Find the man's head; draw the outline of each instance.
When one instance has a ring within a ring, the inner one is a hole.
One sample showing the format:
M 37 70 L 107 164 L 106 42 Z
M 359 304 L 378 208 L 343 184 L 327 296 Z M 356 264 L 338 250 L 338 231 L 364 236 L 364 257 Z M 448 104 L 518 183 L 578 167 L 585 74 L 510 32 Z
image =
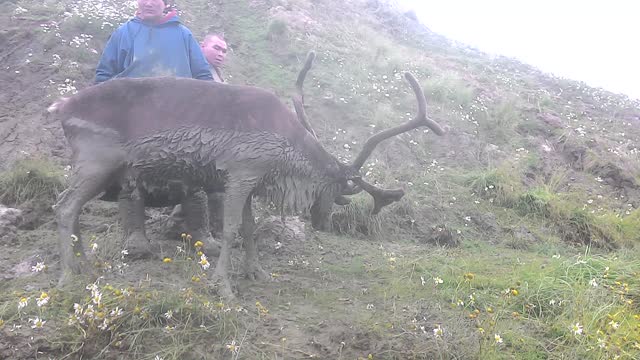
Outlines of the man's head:
M 137 12 L 137 16 L 143 20 L 149 22 L 154 22 L 158 21 L 163 17 L 165 9 L 171 0 L 137 0 L 138 8 Z
M 216 34 L 208 34 L 205 38 L 201 45 L 202 50 L 208 62 L 212 65 L 216 67 L 222 66 L 225 60 L 227 53 L 227 44 L 222 35 Z

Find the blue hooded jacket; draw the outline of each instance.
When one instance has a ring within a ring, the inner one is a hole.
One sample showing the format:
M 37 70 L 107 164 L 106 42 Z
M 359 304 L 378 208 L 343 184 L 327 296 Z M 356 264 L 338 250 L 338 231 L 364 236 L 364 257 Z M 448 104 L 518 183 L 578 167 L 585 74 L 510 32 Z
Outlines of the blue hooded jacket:
M 123 24 L 113 33 L 108 41 L 96 70 L 95 82 L 99 83 L 115 77 L 138 77 L 167 76 L 186 77 L 205 80 L 213 80 L 208 63 L 189 29 L 180 23 L 176 15 L 159 24 L 149 24 L 136 17 Z

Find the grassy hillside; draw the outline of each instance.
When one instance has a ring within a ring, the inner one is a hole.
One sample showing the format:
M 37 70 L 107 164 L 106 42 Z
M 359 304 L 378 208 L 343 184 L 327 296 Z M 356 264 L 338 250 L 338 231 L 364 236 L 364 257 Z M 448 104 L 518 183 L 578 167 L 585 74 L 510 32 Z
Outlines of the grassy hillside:
M 505 359 L 631 359 L 640 357 L 639 273 L 640 199 L 638 153 L 640 101 L 546 74 L 512 59 L 489 56 L 441 37 L 382 0 L 178 0 L 181 17 L 199 39 L 209 31 L 224 32 L 231 47 L 226 73 L 231 83 L 267 87 L 286 100 L 309 49 L 319 55 L 304 88 L 308 115 L 325 148 L 349 162 L 370 134 L 410 119 L 416 111 L 415 99 L 402 74 L 408 70 L 418 78 L 427 97 L 429 116 L 448 130 L 443 138 L 419 129 L 382 143 L 363 168 L 367 178 L 388 187 L 403 187 L 408 195 L 376 217 L 369 216 L 369 197 L 357 195 L 352 205 L 334 209 L 334 234 L 305 231 L 304 238 L 265 231 L 260 257 L 272 280 L 265 282 L 233 278 L 240 296 L 232 303 L 222 302 L 206 284 L 206 273 L 193 259 L 197 250 L 163 235 L 160 224 L 167 215 L 154 211 L 147 222 L 161 255 L 173 261 L 128 261 L 121 246 L 115 206 L 94 200 L 80 217 L 86 242 L 97 245 L 90 257 L 103 276 L 95 285 L 79 282 L 72 292 L 53 288 L 59 271 L 55 227 L 49 207 L 64 184 L 70 154 L 59 124 L 48 120 L 43 110 L 58 97 L 90 85 L 101 50 L 112 31 L 134 13 L 135 3 L 112 0 L 9 0 L 0 18 L 0 57 L 2 61 L 0 111 L 0 203 L 21 208 L 26 212 L 16 240 L 0 240 L 0 358 L 181 359 Z M 242 250 L 234 249 L 234 273 L 240 273 Z M 269 210 L 258 209 L 263 220 Z

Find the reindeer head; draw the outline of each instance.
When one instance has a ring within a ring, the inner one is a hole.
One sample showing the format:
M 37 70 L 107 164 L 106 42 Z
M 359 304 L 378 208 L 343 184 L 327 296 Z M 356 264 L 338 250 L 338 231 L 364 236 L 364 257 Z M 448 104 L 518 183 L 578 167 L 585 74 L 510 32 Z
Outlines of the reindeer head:
M 384 189 L 371 184 L 364 180 L 360 172 L 361 168 L 378 144 L 387 139 L 422 126 L 427 126 L 438 135 L 443 135 L 444 131 L 436 122 L 428 118 L 426 114 L 426 100 L 422 89 L 413 75 L 407 72 L 405 77 L 414 91 L 418 104 L 418 113 L 414 119 L 406 123 L 382 131 L 371 136 L 365 143 L 361 152 L 351 164 L 343 164 L 333 157 L 332 166 L 340 169 L 334 173 L 334 180 L 337 186 L 329 186 L 326 191 L 321 192 L 316 198 L 311 208 L 312 226 L 319 230 L 331 230 L 331 224 L 330 215 L 334 204 L 345 205 L 351 202 L 347 196 L 355 194 L 363 190 L 369 193 L 374 199 L 373 214 L 377 214 L 383 207 L 401 199 L 405 192 L 401 189 Z M 312 51 L 308 56 L 304 66 L 300 72 L 296 83 L 297 93 L 292 99 L 298 119 L 313 138 L 317 140 L 316 134 L 309 122 L 304 111 L 303 83 L 307 73 L 311 67 L 315 55 Z

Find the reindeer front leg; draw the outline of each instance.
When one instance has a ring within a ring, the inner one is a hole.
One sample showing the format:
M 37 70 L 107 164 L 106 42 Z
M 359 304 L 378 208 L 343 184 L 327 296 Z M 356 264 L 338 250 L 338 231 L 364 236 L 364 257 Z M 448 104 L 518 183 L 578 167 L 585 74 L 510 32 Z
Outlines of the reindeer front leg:
M 182 203 L 182 209 L 184 216 L 187 230 L 192 236 L 193 241 L 202 240 L 205 244 L 205 250 L 208 256 L 218 256 L 220 251 L 220 243 L 213 239 L 210 229 L 209 213 L 213 210 L 208 205 L 208 196 L 204 191 L 199 190 L 192 193 L 189 193 Z
M 242 225 L 240 231 L 245 249 L 245 276 L 252 280 L 265 280 L 269 278 L 266 272 L 261 266 L 258 260 L 257 239 L 255 232 L 256 225 L 252 210 L 252 198 L 250 195 L 247 199 L 243 208 L 242 217 Z
M 230 264 L 231 256 L 231 245 L 242 223 L 243 208 L 257 181 L 252 181 L 248 176 L 229 176 L 225 192 L 224 203 L 223 232 L 221 251 L 214 274 L 213 279 L 218 285 L 219 293 L 223 298 L 234 298 L 229 279 L 228 269 Z
M 151 251 L 150 242 L 146 235 L 145 228 L 145 206 L 144 199 L 137 188 L 132 184 L 123 184 L 122 189 L 119 194 L 118 201 L 120 216 L 124 234 L 123 246 L 128 252 L 130 259 L 137 259 L 152 258 L 155 254 Z

